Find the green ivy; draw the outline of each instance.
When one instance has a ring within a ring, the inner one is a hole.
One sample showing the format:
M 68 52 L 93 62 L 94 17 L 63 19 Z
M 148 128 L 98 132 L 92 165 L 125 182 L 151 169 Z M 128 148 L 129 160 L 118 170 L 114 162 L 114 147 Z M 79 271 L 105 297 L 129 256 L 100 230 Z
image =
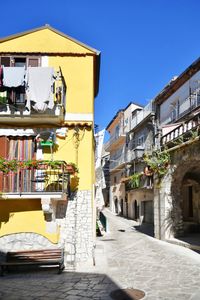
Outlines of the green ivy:
M 142 173 L 139 173 L 138 172 L 134 173 L 134 174 L 130 176 L 129 185 L 131 188 L 139 188 L 140 184 L 140 180 L 142 175 Z
M 159 179 L 160 177 L 160 179 L 167 173 L 169 164 L 170 164 L 170 155 L 166 150 L 164 151 L 155 151 L 151 156 L 147 155 L 145 155 L 143 159 L 144 159 L 145 162 L 150 168 L 155 175 L 156 173 Z

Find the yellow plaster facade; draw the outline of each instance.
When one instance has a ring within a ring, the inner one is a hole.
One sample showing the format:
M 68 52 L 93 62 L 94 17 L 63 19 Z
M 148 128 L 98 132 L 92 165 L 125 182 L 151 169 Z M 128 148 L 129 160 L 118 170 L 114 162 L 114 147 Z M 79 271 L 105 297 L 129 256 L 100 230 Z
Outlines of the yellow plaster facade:
M 66 85 L 66 96 L 65 119 L 60 125 L 55 121 L 54 127 L 58 128 L 67 127 L 66 137 L 62 138 L 57 137 L 57 145 L 53 152 L 53 160 L 63 160 L 67 162 L 72 162 L 76 164 L 79 170 L 78 177 L 78 191 L 85 190 L 90 191 L 92 196 L 93 194 L 94 174 L 94 141 L 93 137 L 94 103 L 95 92 L 99 89 L 95 86 L 97 83 L 98 72 L 97 67 L 99 59 L 99 52 L 67 36 L 48 26 L 45 26 L 41 28 L 5 38 L 0 40 L 0 54 L 4 56 L 7 55 L 15 55 L 22 56 L 29 55 L 45 57 L 49 67 L 54 67 L 55 70 L 61 69 Z M 23 200 L 19 199 L 11 200 L 6 199 L 0 200 L 0 237 L 11 233 L 26 232 L 33 232 L 38 233 L 46 237 L 53 243 L 57 243 L 59 239 L 59 228 L 54 233 L 48 234 L 46 227 L 46 223 L 41 206 L 41 201 L 35 199 Z M 51 159 L 51 155 L 48 149 L 44 149 L 44 159 Z M 78 127 L 79 141 L 76 142 L 74 127 Z M 11 125 L 11 128 L 21 125 L 16 123 Z M 32 125 L 26 124 L 26 128 L 31 128 Z M 93 196 L 90 199 L 94 208 Z M 49 123 L 45 127 L 50 128 Z M 37 127 L 37 120 L 34 126 Z M 70 179 L 73 183 L 74 178 Z M 69 113 L 70 119 L 67 118 Z M 93 218 L 92 222 L 95 223 Z

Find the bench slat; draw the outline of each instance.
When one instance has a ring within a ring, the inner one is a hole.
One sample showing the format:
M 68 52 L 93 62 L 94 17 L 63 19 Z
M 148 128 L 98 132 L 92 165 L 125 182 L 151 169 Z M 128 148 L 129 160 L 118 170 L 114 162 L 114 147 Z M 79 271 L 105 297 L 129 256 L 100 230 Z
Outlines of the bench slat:
M 6 261 L 4 262 L 0 262 L 1 269 L 1 273 L 3 276 L 4 268 L 5 267 L 11 266 L 18 265 L 16 266 L 25 265 L 55 265 L 59 267 L 59 274 L 64 268 L 64 249 L 59 248 L 61 249 L 48 249 L 28 250 L 24 250 L 8 252 L 6 257 Z

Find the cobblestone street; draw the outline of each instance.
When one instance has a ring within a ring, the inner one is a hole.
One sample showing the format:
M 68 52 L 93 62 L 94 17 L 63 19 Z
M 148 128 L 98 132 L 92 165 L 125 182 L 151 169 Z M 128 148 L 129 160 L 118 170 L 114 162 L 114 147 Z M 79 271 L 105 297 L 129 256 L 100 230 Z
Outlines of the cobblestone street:
M 145 292 L 145 297 L 142 299 L 157 300 L 161 299 L 164 300 L 196 300 L 200 299 L 200 255 L 186 248 L 160 241 L 136 231 L 134 228 L 135 222 L 111 214 L 108 210 L 105 213 L 108 219 L 109 227 L 109 232 L 102 237 L 98 238 L 95 253 L 95 260 L 96 264 L 94 267 L 92 260 L 78 266 L 77 272 L 67 272 L 57 275 L 55 270 L 36 272 L 20 272 L 10 273 L 0 278 L 0 300 L 25 299 L 44 299 L 65 299 L 69 300 L 88 299 L 104 300 L 111 299 L 110 294 L 112 291 L 120 288 L 132 288 L 141 290 Z

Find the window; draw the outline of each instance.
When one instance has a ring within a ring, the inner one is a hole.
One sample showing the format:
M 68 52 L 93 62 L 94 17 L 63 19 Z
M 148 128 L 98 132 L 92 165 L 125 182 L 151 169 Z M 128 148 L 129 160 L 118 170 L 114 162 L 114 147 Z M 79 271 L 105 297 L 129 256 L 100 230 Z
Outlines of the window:
M 38 67 L 39 65 L 39 58 L 28 58 L 28 67 Z
M 114 176 L 114 184 L 118 183 L 117 182 L 117 178 L 118 177 Z
M 135 148 L 136 146 L 136 142 L 134 138 L 131 142 L 130 150 L 131 148 L 131 150 Z
M 170 115 L 170 119 L 172 122 L 177 120 L 177 119 L 179 116 L 180 110 L 180 106 L 179 99 L 176 99 L 175 101 L 170 104 L 171 110 Z
M 15 58 L 14 59 L 14 67 L 25 67 L 26 65 L 26 58 L 24 57 L 17 57 Z
M 2 56 L 1 59 L 1 66 L 9 67 L 11 62 L 11 58 L 6 56 Z
M 119 125 L 117 125 L 115 129 L 115 138 L 118 138 L 119 136 Z
M 15 97 L 15 103 L 18 107 L 18 105 L 23 105 L 24 107 L 25 99 L 25 87 L 21 86 L 21 87 L 16 88 Z
M 1 56 L 0 59 L 0 64 L 1 66 L 10 67 L 10 66 L 15 67 L 39 67 L 41 64 L 41 58 L 39 57 L 34 57 L 18 56 L 14 57 L 8 56 Z
M 140 136 L 138 139 L 137 144 L 137 146 L 143 146 L 144 144 L 144 136 Z

